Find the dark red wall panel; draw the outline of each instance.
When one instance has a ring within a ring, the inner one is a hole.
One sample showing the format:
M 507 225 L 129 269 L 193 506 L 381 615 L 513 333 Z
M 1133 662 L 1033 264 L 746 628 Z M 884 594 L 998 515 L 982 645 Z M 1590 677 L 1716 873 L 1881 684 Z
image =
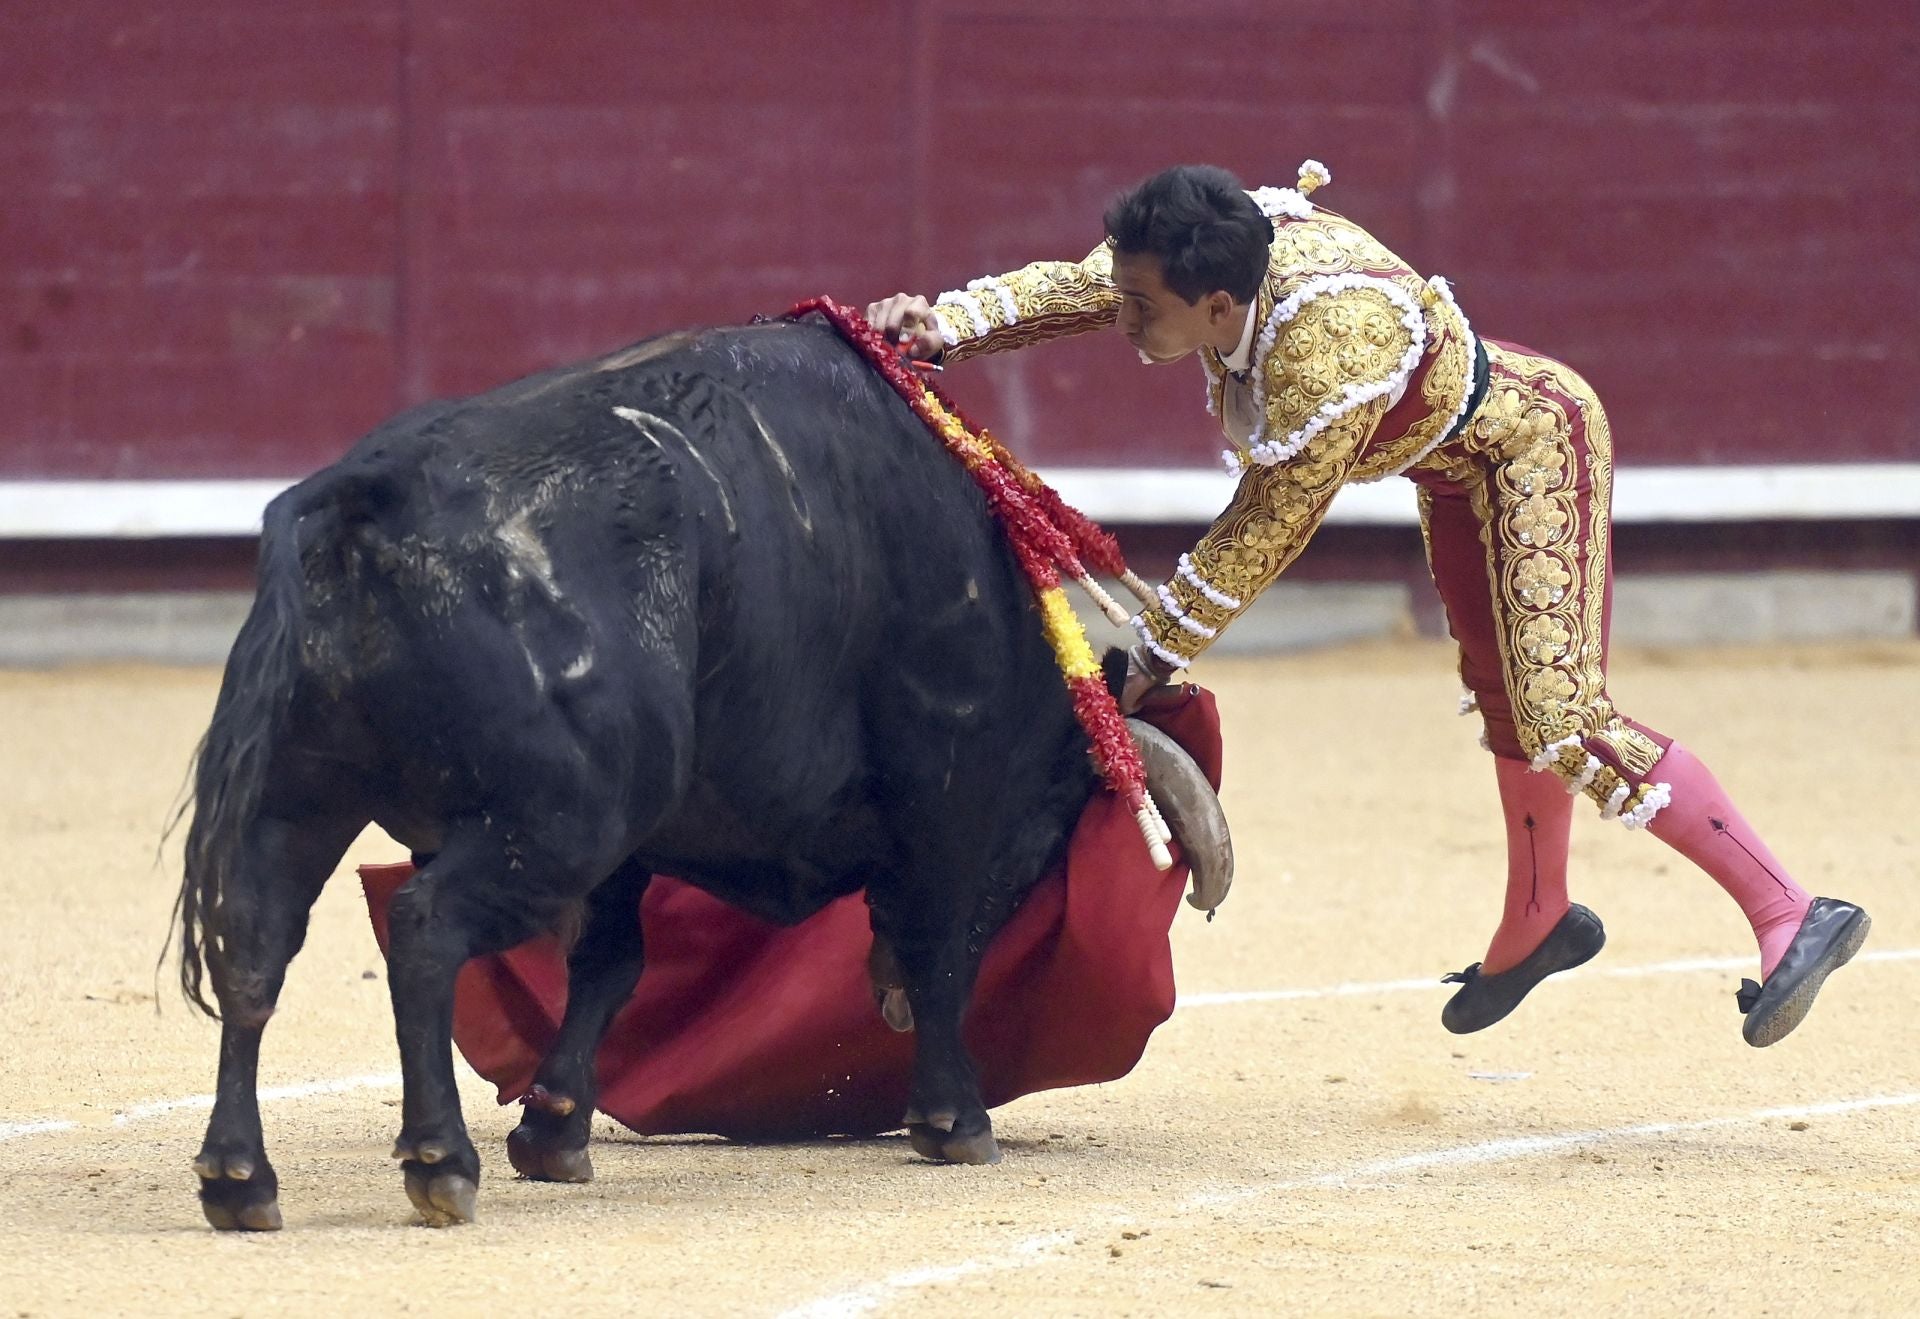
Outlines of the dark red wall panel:
M 189 0 L 163 6 L 119 0 L 88 0 L 70 5 L 27 3 L 0 7 L 0 49 L 8 52 L 0 99 L 0 395 L 0 474 L 64 476 L 263 475 L 302 471 L 392 409 L 395 399 L 400 2 Z
M 1426 270 L 1450 276 L 1478 330 L 1567 358 L 1601 388 L 1623 456 L 1634 463 L 1920 460 L 1910 380 L 1920 342 L 1920 13 L 1909 1 L 1541 5 L 1531 0 L 1165 4 L 1158 0 L 1007 0 L 537 4 L 530 0 L 79 1 L 0 8 L 0 475 L 206 476 L 294 474 L 325 461 L 381 417 L 424 396 L 467 391 L 676 326 L 740 319 L 824 291 L 858 302 L 902 287 L 931 293 L 1039 257 L 1080 256 L 1100 237 L 1099 214 L 1114 191 L 1168 162 L 1213 159 L 1257 183 L 1287 184 L 1302 157 L 1328 161 L 1337 179 L 1323 196 Z M 1199 406 L 1198 366 L 1143 370 L 1118 339 L 1095 337 L 962 367 L 947 383 L 1039 461 L 1207 464 L 1220 446 Z
M 601 0 L 567 6 L 416 0 L 409 150 L 410 337 L 405 377 L 414 392 L 469 390 L 674 326 L 743 319 L 817 293 L 858 288 L 878 269 L 900 269 L 909 251 L 908 130 L 897 109 L 905 98 L 910 9 L 883 2 L 639 6 Z

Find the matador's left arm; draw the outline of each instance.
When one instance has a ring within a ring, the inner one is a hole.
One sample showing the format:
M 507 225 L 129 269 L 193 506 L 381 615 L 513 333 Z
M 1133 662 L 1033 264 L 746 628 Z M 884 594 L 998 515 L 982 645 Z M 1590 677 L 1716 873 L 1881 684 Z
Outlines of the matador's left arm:
M 1232 502 L 1192 551 L 1181 556 L 1175 576 L 1158 589 L 1159 602 L 1133 621 L 1147 649 L 1163 664 L 1180 669 L 1197 657 L 1296 559 L 1323 520 L 1335 494 L 1360 462 L 1381 419 L 1395 401 L 1388 388 L 1416 341 L 1406 313 L 1375 286 L 1327 292 L 1276 320 L 1265 354 L 1260 383 L 1263 424 L 1244 457 L 1245 470 Z

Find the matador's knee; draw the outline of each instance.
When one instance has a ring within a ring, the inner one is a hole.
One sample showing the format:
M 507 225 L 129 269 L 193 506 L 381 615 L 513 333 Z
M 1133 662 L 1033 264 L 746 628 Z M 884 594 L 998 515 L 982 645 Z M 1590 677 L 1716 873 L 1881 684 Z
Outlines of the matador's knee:
M 1598 719 L 1568 710 L 1562 723 L 1552 728 L 1519 728 L 1518 739 L 1534 771 L 1555 773 L 1573 794 L 1583 792 L 1599 805 L 1602 819 L 1619 819 L 1629 828 L 1644 828 L 1671 799 L 1670 785 L 1656 781 L 1658 765 L 1670 744 L 1667 739 L 1610 711 Z

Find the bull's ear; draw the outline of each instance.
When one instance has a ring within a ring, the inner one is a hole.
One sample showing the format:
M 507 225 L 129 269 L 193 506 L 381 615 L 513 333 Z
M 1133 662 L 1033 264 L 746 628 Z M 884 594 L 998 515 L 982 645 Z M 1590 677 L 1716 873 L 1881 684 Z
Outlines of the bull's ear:
M 1102 674 L 1105 684 L 1116 701 L 1121 697 L 1128 673 L 1129 663 L 1127 652 L 1119 647 L 1108 647 L 1102 659 Z

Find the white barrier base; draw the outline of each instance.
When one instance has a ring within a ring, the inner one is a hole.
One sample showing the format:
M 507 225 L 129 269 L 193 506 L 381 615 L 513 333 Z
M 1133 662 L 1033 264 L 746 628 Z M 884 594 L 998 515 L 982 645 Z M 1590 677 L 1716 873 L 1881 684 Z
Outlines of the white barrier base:
M 1622 523 L 1896 519 L 1920 517 L 1920 463 L 1688 467 L 1627 467 L 1615 473 L 1614 519 Z M 0 481 L 0 539 L 229 537 L 257 534 L 264 505 L 292 481 L 269 479 L 182 481 Z M 1041 471 L 1066 499 L 1099 521 L 1116 525 L 1209 523 L 1229 500 L 1235 480 L 1223 472 L 1194 469 L 1060 467 Z M 1410 525 L 1417 519 L 1412 485 L 1391 480 L 1343 489 L 1329 513 L 1330 523 L 1351 525 Z

